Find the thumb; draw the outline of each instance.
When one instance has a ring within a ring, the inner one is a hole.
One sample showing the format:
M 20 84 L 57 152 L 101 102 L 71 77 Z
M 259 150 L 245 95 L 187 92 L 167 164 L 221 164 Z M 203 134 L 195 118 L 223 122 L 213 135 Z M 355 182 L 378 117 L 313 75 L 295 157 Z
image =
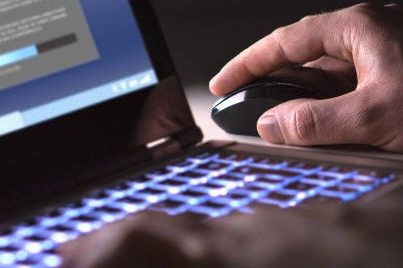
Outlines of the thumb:
M 282 104 L 268 111 L 262 115 L 258 121 L 258 131 L 261 137 L 267 142 L 279 144 L 302 145 L 348 144 L 361 143 L 374 144 L 373 137 L 369 136 L 368 133 L 375 133 L 367 130 L 371 125 L 366 115 L 367 107 L 367 102 L 364 94 L 357 91 L 334 98 L 322 100 L 304 99 L 293 100 Z

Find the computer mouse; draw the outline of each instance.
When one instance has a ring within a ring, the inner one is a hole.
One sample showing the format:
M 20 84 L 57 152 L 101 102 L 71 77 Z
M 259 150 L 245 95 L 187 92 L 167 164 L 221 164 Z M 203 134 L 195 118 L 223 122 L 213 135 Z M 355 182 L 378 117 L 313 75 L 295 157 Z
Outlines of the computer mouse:
M 257 121 L 262 114 L 268 110 L 284 102 L 299 98 L 322 99 L 338 96 L 350 91 L 354 88 L 354 83 L 345 80 L 328 73 L 303 67 L 305 68 L 292 69 L 284 70 L 273 75 L 256 81 L 234 91 L 218 100 L 213 106 L 212 111 L 212 119 L 218 126 L 228 133 L 233 134 L 251 136 L 258 136 L 257 127 Z

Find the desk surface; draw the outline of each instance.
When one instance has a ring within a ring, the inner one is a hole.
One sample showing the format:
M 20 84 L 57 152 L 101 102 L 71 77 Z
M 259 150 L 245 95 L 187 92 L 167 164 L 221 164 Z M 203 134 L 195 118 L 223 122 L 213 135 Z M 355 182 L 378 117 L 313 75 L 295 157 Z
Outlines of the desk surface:
M 322 148 L 307 148 L 288 146 L 271 145 L 264 142 L 259 138 L 240 136 L 228 134 L 215 125 L 210 116 L 211 108 L 217 99 L 218 98 L 210 94 L 206 85 L 196 85 L 186 88 L 186 94 L 194 116 L 197 124 L 201 127 L 204 135 L 204 141 L 213 140 L 231 140 L 239 142 L 255 144 L 270 147 L 281 147 L 292 148 L 296 150 L 309 151 L 319 151 L 329 153 L 335 152 L 330 149 Z M 374 151 L 367 151 L 345 150 L 344 151 L 349 154 L 360 155 L 366 157 L 370 156 L 371 157 L 386 159 L 403 161 L 403 154 L 397 154 Z

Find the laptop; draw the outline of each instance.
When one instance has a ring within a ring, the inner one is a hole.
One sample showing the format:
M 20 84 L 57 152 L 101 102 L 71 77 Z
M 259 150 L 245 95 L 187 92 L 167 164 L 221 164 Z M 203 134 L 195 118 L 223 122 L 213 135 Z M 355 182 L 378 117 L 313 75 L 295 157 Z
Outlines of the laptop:
M 0 267 L 57 267 L 63 262 L 56 252 L 60 245 L 144 210 L 159 211 L 173 216 L 188 214 L 204 219 L 223 217 L 232 213 L 253 213 L 254 204 L 275 208 L 304 207 L 317 203 L 371 202 L 401 186 L 402 162 L 394 159 L 384 159 L 370 155 L 366 157 L 336 151 L 332 153 L 267 147 L 223 141 L 214 141 L 201 144 L 202 133 L 194 121 L 159 28 L 149 0 L 42 0 L 38 1 L 2 1 L 0 5 L 0 217 Z

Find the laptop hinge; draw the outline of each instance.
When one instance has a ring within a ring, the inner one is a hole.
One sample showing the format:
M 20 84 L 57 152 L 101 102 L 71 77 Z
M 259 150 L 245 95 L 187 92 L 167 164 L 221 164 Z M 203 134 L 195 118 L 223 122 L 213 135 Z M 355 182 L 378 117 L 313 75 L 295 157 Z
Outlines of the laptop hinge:
M 176 153 L 184 149 L 195 145 L 202 140 L 202 133 L 198 127 L 193 127 L 177 133 L 173 135 L 148 143 L 146 146 L 152 154 L 153 159 L 159 159 Z

